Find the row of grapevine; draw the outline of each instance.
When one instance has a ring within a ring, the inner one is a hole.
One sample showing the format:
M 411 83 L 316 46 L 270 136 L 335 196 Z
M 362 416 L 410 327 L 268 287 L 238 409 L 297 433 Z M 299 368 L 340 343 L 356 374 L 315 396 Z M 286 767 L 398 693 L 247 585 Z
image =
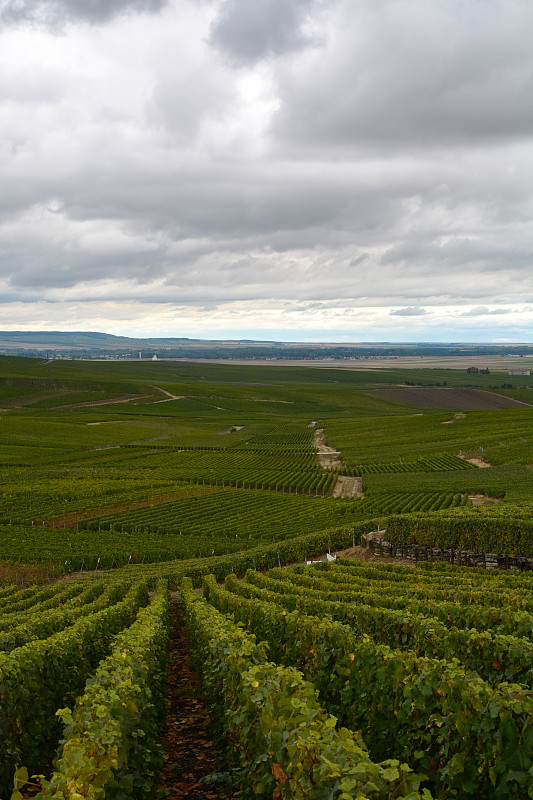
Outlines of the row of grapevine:
M 374 759 L 397 758 L 431 774 L 431 788 L 437 797 L 464 796 L 465 792 L 473 796 L 487 798 L 522 798 L 527 794 L 533 762 L 533 701 L 530 690 L 521 684 L 503 683 L 494 686 L 455 661 L 423 656 L 410 650 L 396 650 L 361 635 L 349 626 L 326 617 L 287 610 L 273 602 L 250 600 L 219 588 L 211 578 L 203 584 L 210 602 L 268 643 L 270 659 L 288 666 L 298 664 L 305 677 L 313 682 L 327 711 L 337 717 L 340 724 L 352 729 L 361 729 Z
M 95 520 L 80 521 L 78 529 L 99 530 L 107 529 L 116 531 L 137 529 L 155 532 L 192 534 L 198 532 L 215 537 L 220 535 L 231 538 L 244 535 L 255 539 L 260 533 L 263 538 L 280 536 L 276 526 L 280 524 L 296 531 L 303 525 L 323 524 L 329 520 L 339 518 L 338 504 L 313 498 L 300 498 L 265 494 L 259 491 L 238 492 L 226 489 L 198 498 L 188 498 L 101 517 Z
M 123 797 L 148 798 L 153 797 L 155 775 L 162 762 L 162 751 L 158 741 L 159 728 L 165 711 L 166 671 L 169 642 L 169 592 L 164 582 L 159 585 L 151 604 L 140 611 L 134 623 L 118 635 L 109 656 L 101 661 L 95 673 L 77 698 L 73 709 L 63 708 L 57 713 L 65 726 L 52 777 L 41 781 L 41 791 L 35 796 L 40 799 L 47 797 Z M 27 773 L 18 769 L 18 777 L 21 784 Z
M 124 598 L 124 589 L 123 584 L 117 583 L 105 588 L 100 583 L 91 586 L 75 598 L 76 602 L 72 600 L 59 609 L 54 609 L 43 611 L 32 610 L 31 614 L 25 614 L 23 619 L 18 620 L 8 627 L 4 627 L 4 617 L 0 618 L 2 625 L 0 632 L 0 651 L 9 652 L 30 642 L 40 639 L 45 639 L 75 623 L 82 618 L 98 612 L 103 609 L 115 604 Z
M 298 494 L 312 496 L 331 496 L 333 490 L 337 481 L 337 474 L 333 472 L 325 472 L 318 468 L 312 468 L 305 471 L 288 470 L 284 472 L 262 472 L 251 476 L 230 480 L 210 477 L 198 479 L 193 478 L 189 479 L 197 485 L 219 486 L 240 489 L 258 489 L 293 494 Z
M 488 631 L 464 630 L 454 626 L 448 627 L 438 620 L 423 613 L 404 610 L 386 609 L 365 604 L 338 602 L 333 591 L 328 600 L 319 599 L 308 588 L 292 584 L 292 591 L 277 591 L 276 582 L 270 582 L 270 589 L 261 588 L 261 574 L 258 585 L 255 580 L 256 574 L 249 570 L 246 583 L 240 581 L 233 575 L 226 577 L 225 588 L 233 593 L 260 602 L 274 602 L 291 611 L 297 610 L 309 614 L 322 617 L 327 616 L 346 624 L 358 635 L 369 636 L 373 641 L 412 651 L 422 656 L 450 661 L 457 657 L 468 670 L 474 670 L 493 685 L 506 681 L 533 683 L 533 644 L 531 640 Z
M 220 738 L 225 742 L 228 765 L 238 769 L 244 780 L 244 789 L 259 800 L 275 797 L 279 800 L 303 800 L 310 797 L 372 797 L 378 800 L 390 797 L 431 800 L 427 789 L 419 793 L 420 779 L 407 765 L 392 759 L 374 764 L 359 734 L 336 726 L 337 720 L 322 709 L 317 701 L 315 687 L 294 669 L 269 663 L 265 647 L 209 605 L 193 591 L 190 581 L 183 581 L 182 590 L 190 639 L 197 668 L 201 674 L 206 698 Z
M 453 455 L 441 455 L 430 457 L 421 457 L 411 460 L 401 460 L 394 462 L 371 462 L 348 465 L 346 469 L 346 474 L 356 475 L 413 472 L 432 472 L 477 469 L 475 465 L 465 460 Z
M 379 514 L 399 514 L 417 511 L 431 512 L 454 507 L 467 505 L 468 495 L 463 493 L 443 492 L 412 492 L 402 491 L 388 492 L 376 490 L 368 492 L 365 497 L 357 501 L 353 511 L 360 516 L 367 516 Z
M 0 498 L 0 519 L 6 524 L 19 524 L 40 525 L 51 517 L 91 510 L 99 506 L 112 505 L 131 502 L 132 496 L 138 500 L 148 500 L 155 495 L 179 489 L 180 485 L 175 477 L 139 474 L 137 478 L 125 477 L 123 472 L 105 476 L 94 470 L 88 470 L 86 474 L 80 476 L 75 480 L 69 475 L 58 474 L 57 477 L 34 475 L 34 481 L 27 484 L 15 481 L 16 485 L 4 486 Z M 182 488 L 188 487 L 186 482 Z
M 343 574 L 339 575 L 334 571 L 318 578 L 314 575 L 298 574 L 295 570 L 295 574 L 291 575 L 291 580 L 303 585 L 314 586 L 317 581 L 319 586 L 325 581 L 336 586 L 338 592 L 344 591 L 348 595 L 353 592 L 367 591 L 370 587 L 375 591 L 386 591 L 389 600 L 399 598 L 403 601 L 415 598 L 419 600 L 440 600 L 444 601 L 455 600 L 461 603 L 476 603 L 485 602 L 493 605 L 504 601 L 510 607 L 517 609 L 533 609 L 533 596 L 525 590 L 519 591 L 514 587 L 508 591 L 498 585 L 485 587 L 468 584 L 464 585 L 452 581 L 438 586 L 429 585 L 424 582 L 410 585 L 394 584 L 388 581 L 368 581 L 366 577 L 356 576 L 349 578 Z
M 144 470 L 149 469 L 162 471 L 166 474 L 172 474 L 178 481 L 188 481 L 200 485 L 223 486 L 233 486 L 237 488 L 258 488 L 293 493 L 328 494 L 335 485 L 335 477 L 333 473 L 325 473 L 317 463 L 314 453 L 266 453 L 255 451 L 224 451 L 204 453 L 176 451 L 167 448 L 130 461 L 130 466 L 137 465 Z
M 399 516 L 389 518 L 387 526 L 387 537 L 389 541 L 400 543 L 413 543 L 480 552 L 501 553 L 526 556 L 533 556 L 533 520 L 530 514 L 521 518 L 517 515 L 514 519 L 507 516 L 481 516 L 474 511 L 470 512 L 466 509 L 460 513 L 440 515 L 432 518 L 426 518 L 422 516 Z
M 298 536 L 344 524 L 346 520 L 344 512 L 351 506 L 332 499 L 248 490 L 222 489 L 202 491 L 195 488 L 188 495 L 177 500 L 161 502 L 78 522 L 79 531 L 53 527 L 0 525 L 0 558 L 55 565 L 56 570 L 91 569 L 190 558 L 220 555 Z
M 296 425 L 277 426 L 270 432 L 259 433 L 246 438 L 242 443 L 243 448 L 250 446 L 256 449 L 263 449 L 269 451 L 277 451 L 281 450 L 290 451 L 306 450 L 311 453 L 314 449 L 312 445 L 314 433 L 313 429 Z M 241 444 L 237 445 L 240 450 Z
M 32 586 L 21 592 L 7 591 L 5 597 L 0 600 L 0 621 L 7 615 L 19 613 L 23 615 L 36 606 L 40 606 L 43 609 L 53 607 L 63 602 L 64 596 L 74 596 L 79 592 L 79 586 L 69 586 L 65 584 L 54 584 L 43 588 L 37 585 Z
M 51 758 L 58 741 L 60 730 L 55 710 L 69 704 L 82 690 L 86 680 L 102 658 L 106 656 L 112 640 L 123 628 L 133 623 L 140 608 L 148 604 L 148 592 L 145 584 L 137 582 L 124 599 L 91 615 L 80 619 L 72 625 L 44 639 L 30 641 L 24 646 L 0 655 L 0 684 L 2 688 L 0 699 L 0 795 L 6 796 L 12 781 L 15 764 L 25 764 L 32 773 L 38 773 Z
M 247 550 L 241 548 L 229 554 L 182 560 L 170 560 L 166 562 L 128 565 L 115 570 L 105 571 L 83 576 L 84 581 L 99 581 L 112 582 L 119 581 L 144 580 L 153 588 L 161 578 L 168 580 L 171 589 L 177 589 L 182 577 L 186 576 L 192 579 L 196 587 L 201 586 L 203 576 L 212 572 L 221 582 L 230 571 L 242 577 L 248 569 L 266 570 L 276 566 L 305 561 L 315 555 L 354 546 L 363 534 L 376 529 L 379 521 L 372 519 L 341 527 L 321 528 L 317 531 L 254 546 Z
M 371 580 L 367 572 L 362 574 L 361 585 L 346 587 L 340 585 L 332 586 L 332 582 L 326 580 L 326 575 L 301 576 L 296 567 L 287 581 L 285 572 L 281 576 L 272 570 L 266 575 L 253 574 L 253 583 L 268 590 L 291 595 L 295 593 L 295 585 L 301 585 L 302 593 L 311 595 L 318 600 L 364 605 L 382 609 L 393 609 L 412 614 L 422 614 L 436 619 L 447 627 L 470 628 L 483 631 L 489 628 L 504 634 L 530 638 L 533 634 L 533 618 L 528 611 L 489 603 L 484 592 L 477 592 L 474 603 L 471 591 L 461 592 L 458 599 L 452 586 L 446 597 L 427 586 L 423 594 L 410 592 L 408 586 L 399 595 L 391 592 L 391 584 L 380 584 Z M 415 570 L 408 568 L 413 575 L 417 585 L 420 581 L 421 571 L 420 566 Z M 497 583 L 492 585 L 501 598 L 504 588 Z M 513 584 L 509 582 L 508 589 L 516 589 Z

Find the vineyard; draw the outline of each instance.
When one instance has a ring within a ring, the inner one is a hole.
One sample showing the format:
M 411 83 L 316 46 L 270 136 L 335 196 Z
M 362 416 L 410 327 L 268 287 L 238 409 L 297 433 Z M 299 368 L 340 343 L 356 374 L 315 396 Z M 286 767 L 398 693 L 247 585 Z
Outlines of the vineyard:
M 203 578 L 203 596 L 192 590 L 192 579 L 182 576 L 180 586 L 195 664 L 202 677 L 205 696 L 230 765 L 250 795 L 262 797 L 305 797 L 304 787 L 312 774 L 315 795 L 428 798 L 462 797 L 523 798 L 531 787 L 532 750 L 533 599 L 529 574 L 476 572 L 465 568 L 426 564 L 414 568 L 341 559 L 334 563 L 246 571 L 244 581 L 231 571 L 221 587 L 212 573 Z M 169 596 L 166 581 L 156 576 L 173 567 L 151 567 L 155 595 L 149 600 L 146 582 L 137 579 L 129 589 L 123 580 L 62 582 L 18 592 L 6 588 L 0 595 L 0 663 L 3 690 L 2 791 L 6 797 L 16 765 L 24 762 L 28 771 L 40 772 L 62 739 L 52 774 L 42 782 L 42 796 L 58 796 L 61 791 L 88 797 L 97 780 L 107 796 L 150 797 L 154 772 L 162 760 L 156 737 L 163 714 L 163 687 L 167 653 Z M 34 684 L 40 686 L 39 714 L 26 699 Z M 21 784 L 27 771 L 18 769 Z
M 533 596 L 531 571 L 487 570 L 428 563 L 407 566 L 368 556 L 358 547 L 362 535 L 384 528 L 391 543 L 533 557 L 533 444 L 529 407 L 481 411 L 414 408 L 373 391 L 413 380 L 461 386 L 460 372 L 381 370 L 372 372 L 225 364 L 53 362 L 0 359 L 0 798 L 27 798 L 263 798 L 267 800 L 423 800 L 471 797 L 492 800 L 533 797 Z M 174 673 L 176 659 L 190 652 L 219 766 L 207 770 L 199 753 L 185 759 L 172 744 L 178 719 L 194 744 L 198 731 L 197 712 L 183 710 L 193 689 Z M 495 392 L 502 376 L 467 376 L 470 383 Z M 338 496 L 341 479 L 363 481 L 357 496 Z M 335 457 L 319 460 L 316 430 Z M 178 631 L 184 654 L 168 644 Z M 196 784 L 191 773 L 204 769 Z
M 145 504 L 137 508 L 78 520 L 75 529 L 66 528 L 63 522 L 37 520 L 35 524 L 21 524 L 5 518 L 0 525 L 0 559 L 16 561 L 20 559 L 49 564 L 55 573 L 164 561 L 197 558 L 234 553 L 281 541 L 286 541 L 336 526 L 352 525 L 367 518 L 375 518 L 384 524 L 389 515 L 416 512 L 430 512 L 467 506 L 467 493 L 441 492 L 369 491 L 364 498 L 337 500 L 322 497 L 317 490 L 308 491 L 297 486 L 275 492 L 264 492 L 239 482 L 238 486 L 203 491 L 190 497 Z M 335 473 L 321 473 L 334 483 L 337 477 Z
M 446 570 L 414 570 L 340 563 L 266 573 L 248 572 L 244 583 L 229 575 L 222 590 L 211 577 L 204 580 L 205 601 L 189 592 L 187 602 L 193 607 L 206 602 L 227 620 L 243 623 L 248 634 L 268 645 L 268 659 L 283 668 L 297 667 L 318 692 L 325 711 L 351 731 L 361 731 L 373 763 L 396 761 L 428 776 L 426 784 L 434 796 L 524 797 L 531 788 L 533 745 L 531 682 L 533 659 L 533 645 L 524 632 L 524 610 L 531 611 L 530 579 L 487 577 Z M 474 604 L 491 620 L 490 629 L 477 630 L 463 626 Z M 293 756 L 281 749 L 280 762 L 287 774 L 291 774 Z M 502 626 L 498 623 L 503 599 L 506 609 Z M 452 612 L 443 620 L 442 603 Z

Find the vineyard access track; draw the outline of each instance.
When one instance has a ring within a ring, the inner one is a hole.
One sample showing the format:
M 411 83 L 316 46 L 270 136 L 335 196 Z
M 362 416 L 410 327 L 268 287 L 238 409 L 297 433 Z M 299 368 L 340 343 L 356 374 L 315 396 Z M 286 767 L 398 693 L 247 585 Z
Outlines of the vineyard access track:
M 317 449 L 317 458 L 319 463 L 325 471 L 335 468 L 339 468 L 343 466 L 339 457 L 341 453 L 326 444 L 324 429 L 316 429 L 314 433 L 312 445 Z
M 340 452 L 331 447 L 326 444 L 324 429 L 315 429 L 313 440 L 313 445 L 317 450 L 317 459 L 323 470 L 327 471 L 344 466 L 340 458 Z M 362 484 L 362 477 L 352 477 L 339 475 L 335 486 L 333 490 L 333 497 L 350 498 L 363 497 Z

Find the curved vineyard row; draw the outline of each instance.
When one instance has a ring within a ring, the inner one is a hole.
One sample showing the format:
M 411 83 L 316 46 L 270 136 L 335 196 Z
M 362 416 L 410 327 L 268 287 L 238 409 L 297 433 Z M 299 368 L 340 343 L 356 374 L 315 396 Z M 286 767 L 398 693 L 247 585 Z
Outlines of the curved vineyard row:
M 353 461 L 348 461 L 345 474 L 355 475 L 418 472 L 433 472 L 478 469 L 475 465 L 465 460 L 453 455 L 441 455 L 430 457 L 420 457 L 417 459 L 405 460 L 401 459 L 394 462 L 367 462 L 355 464 Z
M 145 584 L 137 583 L 124 600 L 87 617 L 83 617 L 73 625 L 44 639 L 33 641 L 8 653 L 0 653 L 0 683 L 2 687 L 0 703 L 0 794 L 5 796 L 11 784 L 15 765 L 24 763 L 32 773 L 37 773 L 50 760 L 59 738 L 59 731 L 56 710 L 70 703 L 81 691 L 87 677 L 106 654 L 114 636 L 133 622 L 140 608 L 148 603 L 148 593 Z M 39 702 L 35 703 L 35 687 L 38 687 Z
M 313 609 L 310 600 L 305 610 L 289 611 L 273 599 L 249 599 L 230 590 L 237 585 L 230 577 L 227 590 L 219 588 L 213 579 L 206 579 L 204 586 L 210 603 L 268 643 L 270 659 L 287 666 L 298 664 L 305 677 L 314 683 L 327 710 L 339 719 L 339 724 L 362 731 L 373 759 L 394 758 L 405 760 L 416 769 L 431 772 L 430 787 L 437 797 L 461 795 L 466 787 L 472 795 L 487 798 L 522 798 L 530 784 L 528 771 L 533 767 L 531 744 L 533 735 L 530 662 L 532 645 L 519 639 L 513 641 L 450 629 L 447 634 L 448 649 L 444 659 L 437 654 L 425 655 L 409 648 L 408 636 L 397 650 L 367 636 L 362 637 L 359 629 L 324 616 L 324 605 L 320 603 Z M 499 663 L 518 666 L 517 675 L 528 683 L 489 683 L 469 666 L 455 661 L 456 655 L 464 651 L 465 642 L 476 643 L 468 658 L 486 668 L 491 655 L 495 672 Z M 524 768 L 516 768 L 517 756 Z
M 193 592 L 190 582 L 185 581 L 182 587 L 190 638 L 194 645 L 194 654 L 213 718 L 225 721 L 218 723 L 218 733 L 225 741 L 230 765 L 239 769 L 249 793 L 258 798 L 276 797 L 280 800 L 302 800 L 306 797 L 362 797 L 369 795 L 378 800 L 390 797 L 431 800 L 428 790 L 418 791 L 422 780 L 406 765 L 394 760 L 372 761 L 360 734 L 336 726 L 337 720 L 319 706 L 314 685 L 293 668 L 271 663 L 265 647 Z

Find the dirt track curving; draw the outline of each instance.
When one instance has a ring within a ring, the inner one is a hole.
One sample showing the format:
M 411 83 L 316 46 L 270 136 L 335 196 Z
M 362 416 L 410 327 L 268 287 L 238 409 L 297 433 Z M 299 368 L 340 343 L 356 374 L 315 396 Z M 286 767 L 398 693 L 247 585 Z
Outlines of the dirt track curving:
M 165 399 L 154 401 L 154 404 L 160 403 L 169 402 L 173 400 L 177 400 L 186 399 L 186 396 L 177 396 L 158 386 L 152 385 L 152 389 L 153 388 L 161 392 L 166 395 Z

